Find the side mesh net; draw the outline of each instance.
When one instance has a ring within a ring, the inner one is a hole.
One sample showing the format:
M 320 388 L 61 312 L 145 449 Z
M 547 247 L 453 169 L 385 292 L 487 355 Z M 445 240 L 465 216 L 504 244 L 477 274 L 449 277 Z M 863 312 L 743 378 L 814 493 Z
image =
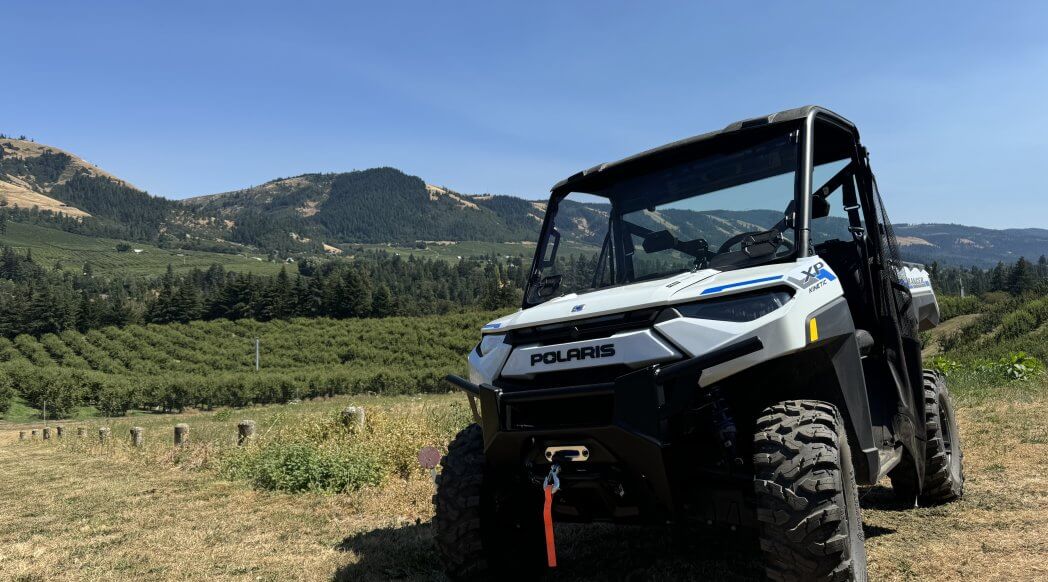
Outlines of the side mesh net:
M 894 301 L 894 305 L 883 305 L 884 312 L 889 314 L 898 324 L 898 328 L 904 337 L 915 339 L 917 335 L 917 328 L 915 319 L 908 308 L 904 309 L 911 300 L 910 296 L 891 283 L 905 286 L 902 276 L 903 262 L 900 255 L 896 237 L 886 212 L 875 177 L 872 182 L 876 206 L 881 225 L 880 236 L 884 262 L 887 268 L 883 275 L 889 278 L 883 282 L 886 288 L 887 293 L 882 294 L 886 301 Z

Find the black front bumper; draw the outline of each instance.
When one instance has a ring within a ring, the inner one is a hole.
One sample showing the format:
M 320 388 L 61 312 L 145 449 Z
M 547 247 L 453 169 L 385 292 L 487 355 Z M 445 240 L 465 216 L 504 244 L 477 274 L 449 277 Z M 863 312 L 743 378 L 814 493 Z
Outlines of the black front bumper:
M 680 508 L 680 480 L 674 477 L 685 474 L 693 463 L 687 451 L 673 445 L 680 428 L 674 423 L 693 402 L 693 394 L 703 370 L 757 351 L 763 347 L 759 339 L 752 338 L 700 356 L 662 366 L 656 365 L 624 374 L 607 383 L 510 391 L 487 384 L 476 385 L 458 376 L 448 376 L 449 382 L 479 400 L 487 465 L 496 474 L 518 474 L 521 469 L 533 476 L 548 472 L 549 462 L 542 453 L 550 446 L 583 445 L 591 451 L 588 461 L 565 463 L 565 480 L 610 480 L 623 501 L 604 515 L 579 517 L 623 519 L 642 515 L 659 519 L 675 514 Z

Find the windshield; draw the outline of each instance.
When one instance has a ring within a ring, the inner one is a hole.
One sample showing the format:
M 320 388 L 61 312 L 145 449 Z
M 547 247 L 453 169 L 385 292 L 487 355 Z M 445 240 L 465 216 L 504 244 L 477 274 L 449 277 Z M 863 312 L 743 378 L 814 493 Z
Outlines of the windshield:
M 600 288 L 662 278 L 683 272 L 707 268 L 730 270 L 779 260 L 792 254 L 795 240 L 794 219 L 795 178 L 798 166 L 798 145 L 793 132 L 738 145 L 649 172 L 629 177 L 590 191 L 555 195 L 548 208 L 549 215 L 527 291 L 526 304 L 533 305 L 567 293 L 581 293 Z

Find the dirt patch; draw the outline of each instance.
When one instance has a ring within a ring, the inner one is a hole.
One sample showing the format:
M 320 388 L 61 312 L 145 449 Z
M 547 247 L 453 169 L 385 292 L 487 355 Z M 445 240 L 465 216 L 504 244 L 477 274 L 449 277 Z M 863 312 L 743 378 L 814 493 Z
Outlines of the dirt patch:
M 91 216 L 87 212 L 65 204 L 58 200 L 5 180 L 0 180 L 0 200 L 6 200 L 10 206 L 25 209 L 37 208 L 74 217 L 82 217 Z
M 457 204 L 461 208 L 469 208 L 479 210 L 479 206 L 475 203 L 469 200 L 464 197 L 444 188 L 428 184 L 425 185 L 426 189 L 429 195 L 430 200 L 435 201 L 442 197 L 448 198 Z
M 897 241 L 900 246 L 938 246 L 924 239 L 918 237 L 908 236 L 903 236 L 901 237 L 897 237 Z

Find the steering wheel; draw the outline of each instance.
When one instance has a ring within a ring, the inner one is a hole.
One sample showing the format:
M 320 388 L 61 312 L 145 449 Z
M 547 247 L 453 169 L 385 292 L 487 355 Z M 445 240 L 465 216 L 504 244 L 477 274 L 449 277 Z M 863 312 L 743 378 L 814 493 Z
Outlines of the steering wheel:
M 718 255 L 728 252 L 732 247 L 745 241 L 747 238 L 754 237 L 771 233 L 773 231 L 753 231 L 751 232 L 746 232 L 735 235 L 726 240 L 717 250 Z M 774 242 L 776 246 L 785 245 L 792 249 L 793 242 L 785 238 L 776 230 L 776 236 L 767 241 L 759 241 L 762 242 Z M 745 245 L 743 249 L 749 246 Z

